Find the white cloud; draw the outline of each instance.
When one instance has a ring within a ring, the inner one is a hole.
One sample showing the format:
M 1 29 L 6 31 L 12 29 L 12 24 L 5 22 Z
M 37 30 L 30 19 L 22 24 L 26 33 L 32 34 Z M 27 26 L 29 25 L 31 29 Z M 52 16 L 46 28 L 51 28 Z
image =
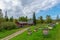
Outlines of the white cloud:
M 5 6 L 3 2 L 4 1 L 0 1 L 0 8 L 3 9 L 4 9 L 4 5 Z
M 11 16 L 17 17 L 18 15 L 18 17 L 21 16 L 26 16 L 31 17 L 30 14 L 31 16 L 33 12 L 36 12 L 37 13 L 41 10 L 46 10 L 54 6 L 58 3 L 59 0 L 0 0 L 0 8 L 4 10 L 4 11 L 7 10 L 8 10 L 8 15 Z
M 45 10 L 50 8 L 56 5 L 57 3 L 57 1 L 55 0 L 41 0 L 43 1 L 39 0 L 41 1 L 38 0 L 31 3 L 31 4 L 24 7 L 24 13 L 29 16 L 28 14 L 32 14 L 33 12 L 37 12 L 36 13 L 40 11 L 41 10 Z

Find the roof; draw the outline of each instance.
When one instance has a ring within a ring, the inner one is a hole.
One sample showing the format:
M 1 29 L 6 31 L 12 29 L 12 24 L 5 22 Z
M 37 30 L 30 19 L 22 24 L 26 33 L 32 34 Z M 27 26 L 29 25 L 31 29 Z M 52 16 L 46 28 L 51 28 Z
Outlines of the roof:
M 28 23 L 26 22 L 18 22 L 21 23 Z

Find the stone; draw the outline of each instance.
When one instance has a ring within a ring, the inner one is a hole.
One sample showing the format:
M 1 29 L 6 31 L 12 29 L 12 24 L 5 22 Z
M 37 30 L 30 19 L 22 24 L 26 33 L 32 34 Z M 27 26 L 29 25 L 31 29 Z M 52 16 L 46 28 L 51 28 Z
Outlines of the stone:
M 51 27 L 55 27 L 55 25 L 56 24 L 52 23 L 48 25 Z
M 56 24 L 59 24 L 57 21 Z
M 34 30 L 34 32 L 37 32 L 37 30 Z
M 49 29 L 43 29 L 43 35 L 48 35 Z
M 31 35 L 32 33 L 32 32 L 30 28 L 28 29 L 28 33 L 26 34 Z
M 50 30 L 54 28 L 52 27 L 48 27 L 49 30 L 50 28 Z
M 31 35 L 32 33 L 32 31 L 28 32 L 28 35 Z

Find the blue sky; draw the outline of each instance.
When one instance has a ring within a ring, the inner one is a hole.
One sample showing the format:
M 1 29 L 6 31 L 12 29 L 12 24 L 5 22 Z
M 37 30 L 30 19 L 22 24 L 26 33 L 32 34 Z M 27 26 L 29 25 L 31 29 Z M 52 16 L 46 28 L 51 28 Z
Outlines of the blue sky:
M 47 10 L 43 10 L 39 11 L 36 15 L 38 19 L 39 16 L 43 16 L 44 20 L 46 17 L 46 15 L 50 15 L 53 19 L 56 19 L 56 17 L 58 14 L 60 18 L 60 4 L 58 4 L 53 7 Z
M 32 18 L 33 12 L 35 12 L 37 17 L 37 18 L 42 15 L 45 19 L 46 14 L 47 15 L 51 15 L 53 19 L 54 18 L 55 18 L 57 14 L 60 16 L 59 12 L 60 14 L 60 0 L 0 0 L 0 9 L 2 9 L 4 17 L 5 15 L 5 11 L 7 11 L 8 17 L 14 16 L 12 17 L 17 18 L 21 16 L 28 16 L 28 18 Z

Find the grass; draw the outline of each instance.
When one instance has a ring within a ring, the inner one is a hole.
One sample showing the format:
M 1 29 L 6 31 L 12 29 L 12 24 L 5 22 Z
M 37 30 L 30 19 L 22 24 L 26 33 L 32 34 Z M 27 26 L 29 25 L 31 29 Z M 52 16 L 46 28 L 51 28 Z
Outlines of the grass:
M 44 37 L 41 29 L 40 28 L 37 32 L 33 32 L 32 35 L 27 35 L 27 31 L 26 31 L 20 35 L 17 36 L 9 40 L 60 40 L 60 24 L 59 24 L 55 26 L 57 27 L 51 30 L 49 30 L 49 35 L 45 36 Z M 35 27 L 36 26 L 32 26 L 31 29 L 33 31 Z M 41 25 L 36 25 L 39 26 Z M 44 26 L 46 26 L 45 24 Z
M 0 32 L 0 39 L 4 38 L 5 37 L 14 33 L 22 29 L 23 28 L 19 28 L 19 29 L 8 30 L 4 30 Z
M 0 39 L 1 39 L 14 33 L 23 29 L 28 27 L 29 26 L 25 26 L 22 28 L 14 29 L 10 30 L 6 30 L 0 31 Z

